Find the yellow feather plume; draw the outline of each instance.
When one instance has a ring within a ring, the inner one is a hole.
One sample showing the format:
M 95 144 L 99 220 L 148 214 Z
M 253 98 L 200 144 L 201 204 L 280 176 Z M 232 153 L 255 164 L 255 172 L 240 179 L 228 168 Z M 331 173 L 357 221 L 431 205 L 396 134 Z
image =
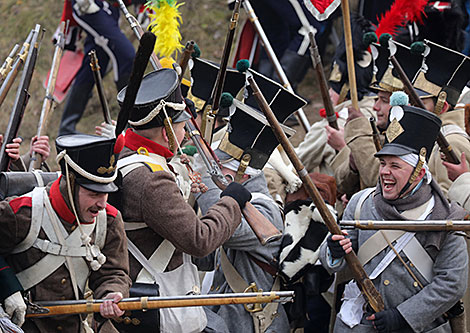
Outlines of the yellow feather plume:
M 146 7 L 151 10 L 149 15 L 150 21 L 149 30 L 156 35 L 155 52 L 162 57 L 171 57 L 173 53 L 181 50 L 184 46 L 180 43 L 182 38 L 182 37 L 179 31 L 179 27 L 182 22 L 181 14 L 178 9 L 178 8 L 185 3 L 177 4 L 175 0 L 151 0 L 146 3 Z

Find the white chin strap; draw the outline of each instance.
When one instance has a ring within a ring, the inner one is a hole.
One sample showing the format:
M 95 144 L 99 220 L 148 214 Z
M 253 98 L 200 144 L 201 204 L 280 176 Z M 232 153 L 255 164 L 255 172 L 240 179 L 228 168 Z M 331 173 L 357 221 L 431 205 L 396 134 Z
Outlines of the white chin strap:
M 106 261 L 106 257 L 97 245 L 91 243 L 91 237 L 87 235 L 84 231 L 77 213 L 73 196 L 69 175 L 69 166 L 80 175 L 97 183 L 111 183 L 117 178 L 117 170 L 112 178 L 99 177 L 91 174 L 80 167 L 67 155 L 66 150 L 61 151 L 57 156 L 56 160 L 58 164 L 62 158 L 65 159 L 65 174 L 67 186 L 67 190 L 70 203 L 80 231 L 82 244 L 86 247 L 86 260 L 90 262 L 90 266 L 93 271 L 98 271 Z
M 157 106 L 144 118 L 138 121 L 130 121 L 129 119 L 128 123 L 133 126 L 141 126 L 147 124 L 159 114 L 162 108 L 163 108 L 165 112 L 166 114 L 166 106 L 167 106 L 177 111 L 181 111 L 185 109 L 187 105 L 183 102 L 184 103 L 178 103 L 166 102 L 165 100 L 161 100 Z

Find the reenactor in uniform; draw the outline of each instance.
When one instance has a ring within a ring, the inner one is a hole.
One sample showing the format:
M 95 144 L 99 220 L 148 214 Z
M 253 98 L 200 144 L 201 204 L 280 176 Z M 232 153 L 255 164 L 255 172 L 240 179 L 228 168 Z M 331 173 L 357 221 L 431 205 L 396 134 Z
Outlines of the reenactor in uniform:
M 244 186 L 252 195 L 251 203 L 281 232 L 284 228 L 280 208 L 270 195 L 267 183 L 262 170 L 273 152 L 279 144 L 265 117 L 259 114 L 259 111 L 235 99 L 233 103 L 236 110 L 230 119 L 229 125 L 230 131 L 226 132 L 215 153 L 222 163 L 222 173 L 229 176 Z M 195 260 L 199 269 L 205 271 L 215 271 L 209 293 L 225 293 L 251 291 L 264 290 L 262 291 L 279 290 L 280 282 L 276 269 L 277 258 L 280 251 L 281 239 L 262 245 L 244 217 L 235 232 L 217 251 L 206 258 Z M 252 312 L 242 305 L 213 306 L 208 309 L 221 317 L 227 326 L 229 332 L 273 332 L 287 332 L 290 328 L 284 307 L 272 303 Z M 197 196 L 197 201 L 203 213 L 207 212 L 219 199 L 221 191 L 206 173 L 201 182 L 208 186 L 208 191 Z M 277 119 L 281 122 L 290 116 L 289 107 L 280 108 L 275 106 Z M 217 332 L 222 328 L 214 322 L 208 325 Z
M 138 92 L 134 107 L 124 119 L 130 126 L 125 135 L 125 145 L 118 164 L 122 175 L 121 206 L 126 228 L 130 253 L 130 275 L 134 284 L 131 291 L 142 283 L 153 284 L 157 283 L 160 295 L 175 296 L 174 288 L 184 280 L 190 282 L 179 287 L 185 289 L 183 295 L 189 292 L 198 292 L 197 269 L 191 263 L 188 255 L 203 257 L 211 253 L 218 247 L 229 239 L 241 222 L 241 209 L 250 198 L 250 193 L 242 186 L 236 183 L 230 184 L 222 194 L 220 200 L 208 210 L 200 219 L 189 204 L 184 200 L 172 169 L 167 162 L 174 154 L 184 137 L 184 122 L 191 117 L 185 110 L 185 104 L 180 92 L 177 73 L 171 69 L 161 69 L 145 75 Z M 194 329 L 202 330 L 205 326 L 205 318 L 195 316 L 187 308 L 171 313 L 179 318 L 171 320 L 166 309 L 160 309 L 160 324 L 162 329 L 170 329 L 184 325 L 194 325 Z M 122 103 L 126 92 L 126 88 L 118 94 L 118 101 Z M 163 249 L 166 254 L 161 256 Z
M 385 310 L 373 314 L 355 283 L 351 281 L 346 287 L 342 307 L 335 322 L 335 332 L 451 332 L 449 318 L 462 313 L 462 308 L 458 302 L 465 292 L 468 272 L 468 258 L 464 237 L 453 232 L 416 232 L 355 230 L 330 237 L 322 246 L 320 258 L 324 267 L 331 271 L 339 271 L 345 267 L 344 255 L 354 249 L 367 273 L 384 300 Z M 361 191 L 351 198 L 343 216 L 344 220 L 461 220 L 467 212 L 455 204 L 450 204 L 429 171 L 427 164 L 441 124 L 437 116 L 419 108 L 402 105 L 394 107 L 390 114 L 391 123 L 386 132 L 386 144 L 376 155 L 380 160 L 379 179 L 376 187 Z
M 122 312 L 115 303 L 128 295 L 130 284 L 126 239 L 120 213 L 106 202 L 109 193 L 118 189 L 113 182 L 116 177 L 116 162 L 119 148 L 115 149 L 115 140 L 89 135 L 71 135 L 59 137 L 56 142 L 62 177 L 44 187 L 37 187 L 31 192 L 17 198 L 8 198 L 0 203 L 1 226 L 0 231 L 2 241 L 0 251 L 17 274 L 18 279 L 25 291 L 29 292 L 33 301 L 45 301 L 83 299 L 86 285 L 93 291 L 93 297 L 109 299 L 100 306 L 100 316 L 96 316 L 98 331 L 115 331 L 109 321 L 103 319 L 121 316 Z M 30 332 L 50 332 L 55 331 L 80 332 L 84 323 L 78 315 L 45 318 L 27 319 L 23 326 L 24 330 Z

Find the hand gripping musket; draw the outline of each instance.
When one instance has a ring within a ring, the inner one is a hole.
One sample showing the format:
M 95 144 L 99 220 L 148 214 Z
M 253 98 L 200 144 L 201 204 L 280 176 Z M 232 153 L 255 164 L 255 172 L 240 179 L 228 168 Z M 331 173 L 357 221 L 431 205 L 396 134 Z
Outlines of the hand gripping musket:
M 411 104 L 426 110 L 426 108 L 423 102 L 419 97 L 403 69 L 394 55 L 390 56 L 390 60 L 404 85 L 405 92 L 409 95 Z M 460 163 L 459 159 L 441 131 L 439 131 L 438 136 L 436 141 L 440 149 L 445 155 L 447 161 L 453 164 L 458 164 Z
M 194 51 L 195 42 L 193 40 L 186 42 L 185 48 L 181 57 L 179 64 L 181 71 L 179 75 L 179 81 L 181 82 L 183 78 L 188 65 L 189 60 L 191 56 Z
M 236 28 L 238 23 L 240 7 L 242 0 L 236 0 L 234 9 L 233 10 L 225 43 L 218 73 L 209 102 L 206 106 L 202 113 L 202 117 L 201 132 L 204 139 L 210 144 L 212 141 L 212 134 L 215 124 L 215 117 L 219 110 L 219 104 L 225 81 L 227 66 Z
M 283 69 L 267 37 L 251 4 L 249 0 L 243 0 L 243 6 L 259 37 L 268 57 L 272 64 L 283 86 L 288 90 L 293 93 L 295 93 L 290 83 L 288 78 Z M 295 114 L 301 125 L 306 132 L 310 129 L 310 124 L 303 110 L 300 107 Z
M 237 304 L 255 304 L 276 302 L 281 303 L 292 302 L 294 295 L 294 291 L 274 291 L 270 292 L 250 293 L 232 293 L 220 294 L 198 295 L 159 297 L 142 297 L 124 298 L 117 304 L 120 309 L 124 311 L 131 311 L 140 310 L 144 311 L 152 309 L 180 307 L 205 306 Z M 28 305 L 26 316 L 28 318 L 50 317 L 50 316 L 78 314 L 99 312 L 100 305 L 104 302 L 103 298 L 98 300 L 53 301 L 51 302 L 40 302 Z
M 230 183 L 221 171 L 222 167 L 219 160 L 205 140 L 201 137 L 200 132 L 193 117 L 190 121 L 186 122 L 186 130 L 195 145 L 197 150 L 201 157 L 213 181 L 220 189 L 224 190 Z M 246 220 L 263 246 L 264 245 L 269 242 L 277 240 L 282 236 L 282 233 L 268 220 L 249 202 L 247 202 L 242 212 Z
M 46 133 L 47 125 L 47 120 L 49 115 L 55 107 L 55 103 L 53 95 L 55 90 L 56 81 L 58 74 L 59 67 L 65 44 L 66 21 L 62 21 L 60 27 L 55 47 L 50 73 L 49 72 L 48 84 L 46 88 L 46 94 L 43 103 L 36 135 L 38 138 Z M 29 171 L 41 169 L 41 157 L 38 157 L 36 152 L 33 151 L 29 167 Z
M 284 149 L 302 181 L 307 192 L 318 209 L 326 225 L 331 233 L 341 235 L 341 230 L 336 222 L 335 218 L 331 214 L 316 187 L 313 183 L 301 161 L 296 154 L 292 145 L 285 134 L 267 102 L 262 94 L 253 77 L 248 77 L 248 82 L 253 90 L 253 94 L 257 100 L 259 106 L 265 115 L 274 133 Z M 344 256 L 350 268 L 357 283 L 364 294 L 372 308 L 376 312 L 381 312 L 384 308 L 384 303 L 382 298 L 362 267 L 354 251 L 353 251 Z
M 215 183 L 219 188 L 223 189 L 228 185 L 228 181 L 221 172 L 220 163 L 207 142 L 200 135 L 201 132 L 192 118 L 192 121 L 186 121 L 186 128 L 201 156 L 211 157 L 209 159 L 205 159 L 204 162 L 208 161 L 206 165 L 207 169 L 212 171 L 214 175 L 210 174 Z M 279 239 L 283 234 L 252 205 L 252 204 L 248 202 L 242 212 L 247 222 L 253 230 L 262 244 Z M 154 69 L 156 70 L 162 67 L 156 54 L 152 52 L 150 60 Z M 129 20 L 129 22 L 135 22 L 136 25 L 135 29 L 138 39 L 142 38 L 138 33 L 139 31 L 144 32 L 134 17 L 134 20 Z M 121 0 L 118 0 L 121 6 L 121 10 L 124 7 L 126 11 L 125 14 L 127 16 L 126 12 L 131 16 L 125 7 Z M 116 126 L 116 137 L 123 130 L 117 127 Z M 191 113 L 186 107 L 186 112 Z
M 12 142 L 12 141 L 17 135 L 29 97 L 28 89 L 31 81 L 35 66 L 39 48 L 43 35 L 44 29 L 43 31 L 38 23 L 34 30 L 31 42 L 32 48 L 28 54 L 22 74 L 21 80 L 19 84 L 14 104 L 6 131 L 4 135 L 4 140 L 0 152 L 0 171 L 7 171 L 10 163 L 10 158 L 6 151 L 6 145 Z
M 11 71 L 13 62 L 14 61 L 14 57 L 17 53 L 19 49 L 19 44 L 15 44 L 15 45 L 10 52 L 8 56 L 0 68 L 0 84 L 6 78 L 7 74 Z
M 377 127 L 375 118 L 374 117 L 370 117 L 369 120 L 372 130 L 372 135 L 375 147 L 377 152 L 381 150 L 382 148 L 382 146 L 380 138 L 380 134 Z
M 355 220 L 344 220 L 340 222 L 340 226 L 346 229 L 352 229 L 354 228 L 364 230 L 394 230 L 417 231 L 470 231 L 470 221 L 435 220 L 413 221 L 401 221 L 403 220 L 389 221 Z
M 326 118 L 329 124 L 329 126 L 339 131 L 336 114 L 329 95 L 328 88 L 328 84 L 325 75 L 320 54 L 315 39 L 314 34 L 311 30 L 309 33 L 310 45 L 310 53 L 313 66 L 316 72 L 317 77 L 323 102 L 326 112 Z
M 25 61 L 28 55 L 30 49 L 31 39 L 32 39 L 34 30 L 31 31 L 24 42 L 22 47 L 20 51 L 13 62 L 12 67 L 2 83 L 0 90 L 0 106 L 1 106 L 7 95 L 13 83 Z
M 90 58 L 90 65 L 93 75 L 99 98 L 103 113 L 104 119 L 107 124 L 111 124 L 111 117 L 107 100 L 104 91 L 102 79 L 98 59 L 96 55 L 96 50 L 91 50 L 88 54 Z

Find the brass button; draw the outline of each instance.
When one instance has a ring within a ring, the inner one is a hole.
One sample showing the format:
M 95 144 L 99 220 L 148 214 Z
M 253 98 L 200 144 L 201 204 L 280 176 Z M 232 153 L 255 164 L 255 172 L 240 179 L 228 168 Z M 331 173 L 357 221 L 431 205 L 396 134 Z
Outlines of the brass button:
M 219 290 L 220 286 L 218 286 L 214 289 L 217 291 Z
M 414 287 L 418 287 L 418 283 L 415 281 L 413 284 Z
M 62 326 L 57 326 L 57 330 L 60 331 L 64 330 L 63 329 Z
M 384 282 L 383 282 L 385 286 L 387 286 L 391 283 L 390 282 L 389 280 L 384 280 Z
M 66 299 L 65 296 L 60 297 L 61 300 L 65 300 Z
M 71 228 L 71 231 L 74 231 L 75 230 L 77 226 L 75 225 L 74 224 Z
M 210 291 L 214 291 L 214 286 L 211 286 Z
M 410 262 L 410 267 L 414 268 L 412 267 L 414 267 L 413 263 Z
M 66 283 L 67 282 L 66 278 L 63 278 L 61 281 L 61 283 L 62 285 Z

